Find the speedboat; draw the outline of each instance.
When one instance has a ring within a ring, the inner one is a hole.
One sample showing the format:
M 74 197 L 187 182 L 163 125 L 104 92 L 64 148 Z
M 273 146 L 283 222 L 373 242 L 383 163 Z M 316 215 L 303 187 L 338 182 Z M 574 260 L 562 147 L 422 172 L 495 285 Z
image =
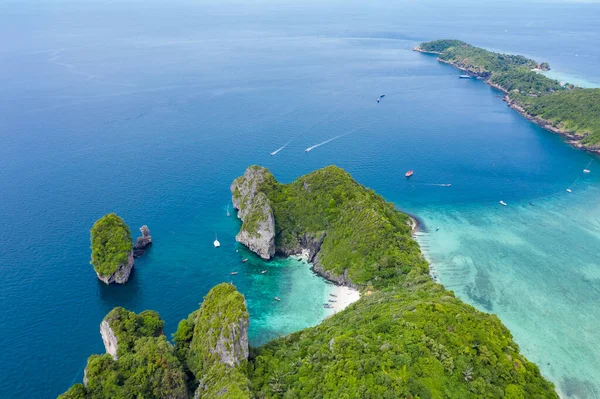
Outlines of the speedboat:
M 267 273 L 267 270 L 263 270 L 262 269 L 261 274 L 263 274 Z
M 583 173 L 589 173 L 592 172 L 588 169 L 585 169 L 584 168 Z
M 502 201 L 499 201 L 500 204 L 504 206 L 507 206 L 507 203 L 501 200 Z
M 246 263 L 248 260 L 248 258 L 244 258 L 246 259 L 242 259 L 242 263 Z
M 239 273 L 237 272 L 231 272 L 230 275 L 236 275 Z
M 277 301 L 281 301 L 279 300 L 281 299 L 276 296 L 274 296 L 274 300 Z
M 570 193 L 572 193 L 572 190 L 569 188 L 567 188 L 566 191 Z

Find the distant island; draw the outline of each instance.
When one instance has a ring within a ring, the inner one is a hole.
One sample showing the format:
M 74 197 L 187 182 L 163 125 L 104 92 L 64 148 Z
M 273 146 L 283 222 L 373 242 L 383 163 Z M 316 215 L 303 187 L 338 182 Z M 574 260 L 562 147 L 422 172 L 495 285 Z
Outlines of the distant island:
M 497 53 L 473 46 L 458 40 L 438 40 L 422 43 L 413 50 L 438 55 L 438 60 L 456 67 L 475 77 L 482 78 L 489 84 L 505 93 L 504 99 L 508 105 L 538 125 L 548 130 L 566 136 L 570 145 L 595 153 L 600 153 L 600 89 L 584 89 L 568 83 L 560 83 L 537 72 L 550 70 L 550 66 L 545 62 L 540 63 L 519 55 L 510 55 Z
M 121 308 L 112 311 L 100 325 L 107 354 L 90 356 L 82 384 L 75 384 L 60 399 L 131 398 L 319 398 L 535 398 L 557 398 L 553 385 L 542 377 L 538 368 L 521 354 L 509 331 L 495 315 L 483 313 L 464 303 L 430 278 L 427 264 L 411 234 L 412 220 L 373 191 L 360 185 L 340 168 L 330 166 L 301 177 L 291 184 L 280 184 L 266 168 L 252 166 L 231 185 L 234 204 L 243 222 L 238 239 L 263 258 L 300 253 L 308 254 L 316 271 L 332 281 L 361 290 L 361 299 L 316 326 L 274 340 L 258 348 L 248 347 L 249 317 L 243 295 L 231 284 L 219 284 L 209 292 L 200 308 L 180 323 L 171 344 L 162 333 L 163 323 L 155 312 L 147 311 L 138 315 Z

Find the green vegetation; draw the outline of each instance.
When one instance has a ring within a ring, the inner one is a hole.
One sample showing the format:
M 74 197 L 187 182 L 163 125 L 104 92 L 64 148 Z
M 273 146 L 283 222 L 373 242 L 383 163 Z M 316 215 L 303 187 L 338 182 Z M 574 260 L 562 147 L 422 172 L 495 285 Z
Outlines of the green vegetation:
M 546 96 L 538 98 L 520 98 L 519 101 L 529 114 L 543 119 L 552 123 L 552 125 L 560 129 L 572 132 L 582 137 L 581 143 L 589 147 L 598 149 L 600 146 L 600 89 L 584 89 L 579 88 L 568 91 L 564 91 L 550 96 Z
M 127 310 L 121 307 L 116 307 L 104 319 L 109 325 L 116 335 L 118 344 L 117 355 L 120 356 L 130 351 L 138 339 L 142 337 L 157 337 L 163 334 L 164 321 L 162 320 L 157 312 L 149 310 L 144 311 L 137 315 L 133 312 Z
M 124 354 L 116 362 L 109 354 L 99 355 L 92 355 L 88 360 L 86 371 L 87 384 L 85 388 L 86 398 L 94 399 L 109 398 L 188 398 L 187 392 L 186 377 L 179 361 L 173 353 L 173 348 L 163 335 L 159 337 L 143 337 L 138 339 L 130 352 Z
M 91 243 L 92 255 L 91 262 L 95 270 L 99 275 L 108 277 L 117 271 L 119 265 L 127 263 L 129 255 L 132 250 L 133 246 L 130 229 L 120 217 L 113 213 L 109 213 L 96 221 L 91 230 Z
M 329 166 L 298 179 L 290 184 L 279 184 L 267 170 L 263 169 L 264 182 L 258 187 L 259 194 L 264 193 L 268 196 L 275 216 L 276 246 L 279 252 L 287 253 L 296 248 L 300 237 L 324 238 L 317 260 L 320 267 L 327 272 L 341 277 L 345 273 L 356 286 L 383 287 L 403 282 L 409 273 L 423 275 L 427 273 L 428 267 L 420 252 L 418 245 L 410 236 L 410 217 L 395 210 L 394 206 L 372 191 L 363 187 L 352 179 L 348 173 L 335 166 Z
M 489 82 L 503 89 L 509 95 L 511 100 L 528 114 L 542 120 L 563 132 L 579 137 L 582 147 L 592 150 L 600 150 L 600 90 L 576 88 L 570 84 L 563 84 L 531 70 L 535 68 L 548 71 L 550 67 L 547 62 L 538 63 L 522 56 L 508 55 L 488 51 L 457 40 L 438 40 L 420 44 L 418 50 L 439 54 L 439 59 L 483 78 L 489 78 Z
M 181 363 L 175 354 L 173 346 L 168 342 L 162 332 L 164 323 L 155 311 L 144 311 L 138 315 L 119 307 L 112 310 L 104 319 L 115 333 L 118 343 L 118 360 L 114 360 L 110 354 L 89 356 L 85 374 L 86 385 L 76 384 L 58 398 L 63 399 L 91 399 L 114 398 L 125 399 L 148 398 L 166 398 L 181 399 L 188 398 L 187 377 Z
M 360 300 L 316 326 L 275 340 L 248 353 L 247 342 L 248 314 L 243 296 L 230 284 L 219 284 L 208 293 L 201 307 L 180 323 L 174 336 L 175 348 L 162 335 L 155 337 L 162 324 L 155 313 L 132 314 L 121 308 L 114 309 L 107 317 L 119 332 L 119 361 L 108 355 L 93 355 L 88 362 L 85 386 L 76 383 L 61 399 L 118 398 L 219 398 L 247 399 L 354 398 L 376 399 L 383 398 L 491 398 L 532 399 L 558 398 L 552 385 L 541 376 L 538 368 L 522 356 L 509 331 L 496 316 L 483 313 L 455 298 L 452 292 L 433 282 L 408 225 L 410 219 L 372 191 L 359 185 L 344 170 L 330 166 L 302 177 L 290 184 L 279 184 L 267 170 L 255 166 L 257 191 L 271 201 L 276 222 L 276 240 L 280 250 L 298 249 L 298 240 L 317 242 L 324 237 L 317 261 L 326 272 L 347 277 L 348 282 L 361 288 L 363 294 Z
M 249 317 L 243 295 L 239 293 L 233 285 L 222 283 L 213 288 L 206 296 L 199 310 L 193 313 L 179 324 L 178 329 L 174 336 L 176 344 L 176 352 L 184 359 L 189 370 L 196 378 L 197 383 L 202 382 L 198 391 L 201 398 L 210 398 L 225 397 L 235 399 L 249 398 L 248 379 L 246 372 L 248 351 L 247 346 L 247 330 L 249 322 Z
M 326 320 L 316 327 L 304 330 L 276 340 L 256 350 L 249 369 L 253 393 L 256 398 L 422 398 L 529 398 L 557 398 L 550 383 L 546 382 L 535 365 L 529 362 L 521 355 L 509 332 L 497 317 L 480 312 L 456 299 L 452 293 L 431 282 L 425 282 L 393 291 L 379 292 L 364 297 L 344 311 Z

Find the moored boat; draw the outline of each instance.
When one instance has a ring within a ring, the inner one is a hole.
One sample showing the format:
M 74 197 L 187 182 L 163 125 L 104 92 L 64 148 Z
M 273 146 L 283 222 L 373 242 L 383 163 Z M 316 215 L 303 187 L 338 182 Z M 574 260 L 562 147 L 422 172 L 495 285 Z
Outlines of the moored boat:
M 214 247 L 216 248 L 220 247 L 220 241 L 219 243 L 217 235 L 215 235 L 215 239 L 213 243 Z
M 410 170 L 406 172 L 405 175 L 406 178 L 410 178 L 414 173 L 414 171 L 412 170 Z
M 500 204 L 504 206 L 507 206 L 507 203 L 501 200 L 502 201 L 499 201 Z
M 585 169 L 584 168 L 583 173 L 589 173 L 592 172 L 588 169 Z
M 276 296 L 274 296 L 274 300 L 277 301 L 281 301 L 279 300 L 281 299 Z

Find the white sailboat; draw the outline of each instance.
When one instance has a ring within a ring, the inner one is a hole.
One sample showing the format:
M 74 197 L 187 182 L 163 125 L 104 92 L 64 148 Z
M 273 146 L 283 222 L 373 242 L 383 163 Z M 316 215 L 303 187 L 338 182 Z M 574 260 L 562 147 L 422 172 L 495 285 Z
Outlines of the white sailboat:
M 215 239 L 213 243 L 215 248 L 221 247 L 219 246 L 221 245 L 220 242 L 218 240 L 218 238 L 216 234 L 215 235 Z

